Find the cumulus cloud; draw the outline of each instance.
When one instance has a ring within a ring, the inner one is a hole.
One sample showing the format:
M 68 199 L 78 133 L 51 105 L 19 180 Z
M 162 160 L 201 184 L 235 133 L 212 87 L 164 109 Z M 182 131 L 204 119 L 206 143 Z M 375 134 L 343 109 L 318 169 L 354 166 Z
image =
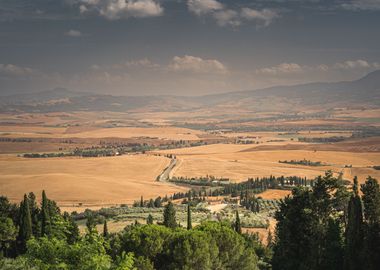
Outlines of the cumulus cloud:
M 271 24 L 275 19 L 279 17 L 279 15 L 276 11 L 268 9 L 257 10 L 249 8 L 243 8 L 241 12 L 241 16 L 247 20 L 255 20 L 263 23 L 264 26 L 267 26 Z
M 352 0 L 351 1 L 347 1 L 347 2 L 342 4 L 342 7 L 349 10 L 359 11 L 360 10 L 380 10 L 380 1 L 378 0 Z
M 188 0 L 187 4 L 189 10 L 197 15 L 201 15 L 209 13 L 217 10 L 221 10 L 223 9 L 223 5 L 219 2 L 215 0 Z
M 228 26 L 226 25 L 235 26 L 239 26 L 241 23 L 238 12 L 237 12 L 233 10 L 221 10 L 223 11 L 219 11 L 213 14 L 213 16 L 219 26 Z
M 277 11 L 270 9 L 255 10 L 255 9 L 244 7 L 240 9 L 232 9 L 227 7 L 219 2 L 215 0 L 188 0 L 187 3 L 189 11 L 199 16 L 211 16 L 216 22 L 220 26 L 231 26 L 235 27 L 240 25 L 244 22 L 254 21 L 259 24 L 263 26 L 267 26 L 271 24 L 279 15 Z
M 365 68 L 369 68 L 373 65 L 364 60 L 358 59 L 360 60 L 353 60 L 345 61 L 341 63 L 337 63 L 332 67 L 339 69 L 350 69 Z
M 199 57 L 190 56 L 186 55 L 181 57 L 176 55 L 172 60 L 168 67 L 169 71 L 181 72 L 204 73 L 204 74 L 208 73 L 215 74 L 226 74 L 228 71 L 225 65 L 223 65 L 220 61 L 213 59 L 203 59 Z
M 65 33 L 66 36 L 73 37 L 81 37 L 82 35 L 82 33 L 81 32 L 77 30 L 72 29 L 66 32 Z
M 257 74 L 263 74 L 274 75 L 290 73 L 298 73 L 303 72 L 304 68 L 300 65 L 296 63 L 281 63 L 281 64 L 271 67 L 269 67 L 258 69 L 254 72 Z
M 302 65 L 295 63 L 282 63 L 278 65 L 270 67 L 266 67 L 254 70 L 256 74 L 267 75 L 282 75 L 289 74 L 287 75 L 296 74 L 302 74 L 308 72 L 323 72 L 343 70 L 347 71 L 352 69 L 352 71 L 357 70 L 357 71 L 362 70 L 368 71 L 380 68 L 380 64 L 376 62 L 372 63 L 361 59 L 356 60 L 349 60 L 329 65 L 323 64 L 313 66 L 311 65 Z
M 125 18 L 134 17 L 138 18 L 153 17 L 162 15 L 164 11 L 163 7 L 159 3 L 154 0 L 79 0 L 80 4 L 79 10 L 83 14 L 92 12 L 97 14 L 110 20 L 115 20 Z
M 11 64 L 0 64 L 0 73 L 2 74 L 16 76 L 23 76 L 34 75 L 38 73 L 37 70 L 28 67 L 24 67 Z

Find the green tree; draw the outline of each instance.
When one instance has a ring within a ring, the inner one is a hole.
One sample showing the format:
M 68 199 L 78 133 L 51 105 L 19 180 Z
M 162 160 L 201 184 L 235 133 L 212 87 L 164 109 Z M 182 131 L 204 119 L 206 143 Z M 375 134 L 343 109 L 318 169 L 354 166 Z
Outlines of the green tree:
M 144 203 L 143 196 L 141 196 L 140 203 L 140 207 L 144 207 Z
M 377 180 L 371 177 L 368 177 L 365 183 L 361 187 L 364 208 L 365 226 L 365 245 L 364 250 L 366 266 L 366 269 L 372 270 L 377 269 L 380 264 L 380 256 L 379 258 L 380 250 L 380 188 Z
M 239 214 L 237 209 L 236 211 L 236 215 L 234 227 L 235 231 L 240 234 L 242 233 L 240 219 Z
M 338 186 L 338 180 L 334 178 L 331 172 L 327 172 L 324 177 L 318 177 L 314 183 L 311 190 L 304 187 L 298 187 L 292 190 L 292 197 L 287 197 L 280 203 L 280 209 L 275 216 L 277 220 L 275 242 L 273 249 L 274 253 L 272 262 L 273 266 L 273 270 L 281 269 L 282 270 L 300 269 L 305 270 L 315 270 L 322 269 L 327 264 L 326 260 L 338 262 L 341 258 L 341 252 L 330 254 L 337 257 L 328 258 L 325 253 L 327 249 L 332 249 L 332 246 L 341 245 L 339 241 L 339 236 L 332 237 L 330 234 L 334 233 L 340 233 L 340 230 L 332 230 L 336 228 L 330 224 L 331 218 L 339 223 L 341 219 L 340 212 L 335 207 L 337 198 L 335 197 Z M 327 240 L 334 239 L 334 241 Z
M 183 231 L 175 232 L 170 239 L 167 244 L 165 251 L 165 260 L 167 264 L 163 269 L 173 270 L 182 269 L 192 269 L 207 270 L 216 269 L 212 267 L 211 253 L 213 253 L 210 249 L 210 238 L 205 232 L 197 231 L 190 230 L 188 231 Z M 216 250 L 216 246 L 214 245 L 214 249 Z
M 32 223 L 32 227 L 33 235 L 35 236 L 39 236 L 40 232 L 39 221 L 39 210 L 37 205 L 36 198 L 35 194 L 32 192 L 31 191 L 28 195 L 29 204 L 31 216 Z
M 173 229 L 177 227 L 176 218 L 176 211 L 172 202 L 169 202 L 165 207 L 163 216 L 164 218 L 163 224 L 167 227 Z
M 20 221 L 18 239 L 20 245 L 19 246 L 19 251 L 23 253 L 25 250 L 26 246 L 26 242 L 33 236 L 32 229 L 32 225 L 31 216 L 30 212 L 29 201 L 25 193 L 24 198 L 20 206 Z
M 187 228 L 188 230 L 192 229 L 192 225 L 191 210 L 190 203 L 188 203 L 187 208 Z
M 210 247 L 210 257 L 212 269 L 225 269 L 254 270 L 258 269 L 257 262 L 257 257 L 253 249 L 249 247 L 242 235 L 239 234 L 232 228 L 230 223 L 226 222 L 209 222 L 204 222 L 192 230 L 198 230 L 206 233 L 211 238 L 208 240 Z
M 42 192 L 42 199 L 40 216 L 41 226 L 41 236 L 49 236 L 51 232 L 51 222 L 49 213 L 50 211 L 49 200 L 48 200 L 44 189 Z
M 358 182 L 357 177 L 354 178 L 353 193 L 350 199 L 348 207 L 348 218 L 346 232 L 346 246 L 345 263 L 346 269 L 355 270 L 362 269 L 364 261 L 362 260 L 363 236 L 363 212 L 361 199 L 359 195 L 358 188 Z
M 108 237 L 109 233 L 108 230 L 107 221 L 105 218 L 103 226 L 103 237 L 106 237 L 104 238 Z
M 0 259 L 4 256 L 8 256 L 8 252 L 7 252 L 10 247 L 10 245 L 16 238 L 17 234 L 17 230 L 13 223 L 12 219 L 11 219 L 7 217 L 0 217 Z
M 147 223 L 148 225 L 152 225 L 153 223 L 153 217 L 150 213 L 147 218 Z
M 155 266 L 157 266 L 158 260 L 159 255 L 163 253 L 164 248 L 164 244 L 171 235 L 171 230 L 163 226 L 155 225 L 144 225 L 142 226 L 135 226 L 129 227 L 121 237 L 120 245 L 122 250 L 126 252 L 132 252 L 138 257 L 143 256 L 147 258 L 153 262 Z

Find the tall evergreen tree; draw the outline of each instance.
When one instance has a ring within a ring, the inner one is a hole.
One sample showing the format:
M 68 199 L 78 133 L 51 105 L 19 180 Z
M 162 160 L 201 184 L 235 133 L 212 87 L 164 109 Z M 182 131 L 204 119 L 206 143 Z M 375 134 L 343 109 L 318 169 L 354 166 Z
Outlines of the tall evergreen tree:
M 192 229 L 192 225 L 191 210 L 190 203 L 188 203 L 187 208 L 187 228 L 188 230 Z
M 354 178 L 353 193 L 350 199 L 348 207 L 348 218 L 346 232 L 346 244 L 345 261 L 345 265 L 346 269 L 353 270 L 358 270 L 362 269 L 363 265 L 362 254 L 361 254 L 363 246 L 363 212 L 361 199 L 359 195 L 358 188 L 358 182 L 357 177 Z
M 32 223 L 30 211 L 29 201 L 25 193 L 24 198 L 20 206 L 20 225 L 19 229 L 18 240 L 20 244 L 18 249 L 22 252 L 25 252 L 26 246 L 26 242 L 33 236 L 32 227 Z
M 234 228 L 237 233 L 241 234 L 242 230 L 241 232 L 241 226 L 239 214 L 237 209 L 236 211 L 236 217 L 235 221 Z
M 103 226 L 103 237 L 106 237 L 104 238 L 108 237 L 109 233 L 108 230 L 107 221 L 105 218 Z
M 51 232 L 51 222 L 49 213 L 50 211 L 49 201 L 46 195 L 45 190 L 43 190 L 42 193 L 42 199 L 40 216 L 41 224 L 41 236 L 49 236 Z
M 172 202 L 169 202 L 165 207 L 163 217 L 164 215 L 164 219 L 163 223 L 166 227 L 171 228 L 175 228 L 177 227 L 176 218 L 176 211 Z
M 147 223 L 148 225 L 152 225 L 153 223 L 153 217 L 150 213 L 147 218 Z
M 143 196 L 141 196 L 140 201 L 140 207 L 144 207 L 144 203 Z
M 380 264 L 380 218 L 380 188 L 377 180 L 371 177 L 368 177 L 366 182 L 361 186 L 361 190 L 363 194 L 364 213 L 365 221 L 366 221 L 364 254 L 366 255 L 365 259 L 366 265 L 366 269 L 371 270 L 379 269 L 378 268 Z
M 32 192 L 31 191 L 28 195 L 29 204 L 31 217 L 32 223 L 33 236 L 39 236 L 40 231 L 39 224 L 39 210 L 37 205 L 36 198 L 35 194 Z

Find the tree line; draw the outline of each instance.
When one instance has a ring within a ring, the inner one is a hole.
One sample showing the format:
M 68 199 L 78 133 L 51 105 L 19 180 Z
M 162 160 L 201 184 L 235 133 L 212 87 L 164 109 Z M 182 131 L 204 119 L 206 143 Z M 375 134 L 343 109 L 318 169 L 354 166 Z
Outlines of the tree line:
M 322 269 L 341 270 L 378 269 L 380 262 L 380 188 L 376 179 L 369 177 L 366 182 L 360 186 L 356 177 L 351 191 L 342 182 L 332 176 L 330 171 L 323 177 L 318 177 L 312 188 L 298 187 L 292 191 L 292 196 L 286 198 L 280 204 L 280 209 L 276 214 L 277 223 L 273 248 L 273 257 L 272 262 L 273 270 L 285 270 L 304 269 L 312 270 Z
M 242 235 L 238 220 L 233 224 L 225 222 L 205 222 L 193 228 L 191 220 L 191 206 L 188 204 L 188 215 L 186 229 L 177 223 L 175 206 L 170 202 L 166 203 L 162 224 L 154 224 L 153 216 L 148 217 L 147 224 L 131 224 L 119 233 L 109 233 L 107 221 L 104 221 L 102 234 L 98 232 L 92 218 L 87 219 L 85 235 L 80 235 L 78 228 L 67 213 L 62 214 L 54 201 L 48 199 L 43 191 L 41 204 L 38 208 L 33 194 L 25 195 L 23 200 L 19 205 L 11 204 L 6 197 L 2 197 L 0 206 L 1 222 L 0 236 L 1 242 L 0 269 L 7 269 L 97 269 L 133 270 L 168 269 L 258 269 L 259 265 L 265 265 L 264 259 L 268 257 L 266 247 L 261 244 L 256 237 Z

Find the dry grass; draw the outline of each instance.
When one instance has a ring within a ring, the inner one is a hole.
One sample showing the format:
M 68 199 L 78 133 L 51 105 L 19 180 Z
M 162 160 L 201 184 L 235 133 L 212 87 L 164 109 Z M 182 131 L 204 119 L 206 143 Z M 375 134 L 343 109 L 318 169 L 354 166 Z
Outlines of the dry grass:
M 257 197 L 261 197 L 263 199 L 268 200 L 281 199 L 291 194 L 291 191 L 289 190 L 270 189 L 269 189 L 257 195 Z
M 168 195 L 186 189 L 155 181 L 156 177 L 168 165 L 169 159 L 162 157 L 143 155 L 137 155 L 100 158 L 60 158 L 38 159 L 28 159 L 2 155 L 0 159 L 1 174 L 0 179 L 0 186 L 1 194 L 7 196 L 13 201 L 20 201 L 24 193 L 32 191 L 39 195 L 44 188 L 50 198 L 56 200 L 60 206 L 72 207 L 82 203 L 88 206 L 98 207 L 124 203 L 131 203 L 142 195 L 146 198 Z
M 127 127 L 107 128 L 85 127 L 71 127 L 67 128 L 59 127 L 47 127 L 30 125 L 26 126 L 6 125 L 0 125 L 0 136 L 5 137 L 12 137 L 17 138 L 17 137 L 40 138 L 127 138 L 146 137 L 170 140 L 199 140 L 198 135 L 205 135 L 204 132 L 183 128 L 171 127 L 163 127 L 143 128 Z
M 298 176 L 312 178 L 322 174 L 327 170 L 331 170 L 338 173 L 344 170 L 344 165 L 353 165 L 353 170 L 361 182 L 370 174 L 380 179 L 380 172 L 366 167 L 380 164 L 380 153 L 367 153 L 320 151 L 294 150 L 252 151 L 247 151 L 247 145 L 223 145 L 222 144 L 167 151 L 163 151 L 166 153 L 170 152 L 176 154 L 180 162 L 171 173 L 175 176 L 196 177 L 211 175 L 217 177 L 227 177 L 234 181 L 243 181 L 250 177 L 259 177 L 272 175 L 277 176 Z M 317 167 L 287 164 L 278 163 L 279 160 L 298 160 L 305 159 L 314 161 L 318 161 L 330 165 Z M 344 174 L 349 179 L 351 179 L 351 175 Z

